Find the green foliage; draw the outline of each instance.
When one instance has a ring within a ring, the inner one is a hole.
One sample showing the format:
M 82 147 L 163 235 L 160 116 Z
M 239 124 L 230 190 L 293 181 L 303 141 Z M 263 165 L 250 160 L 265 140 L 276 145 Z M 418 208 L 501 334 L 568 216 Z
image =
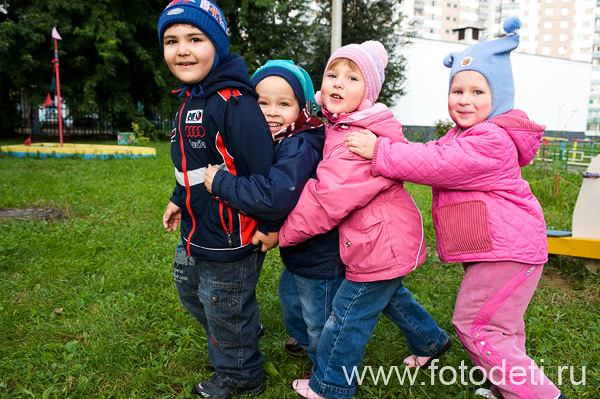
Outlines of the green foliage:
M 439 119 L 435 121 L 434 128 L 435 136 L 438 138 L 443 137 L 450 129 L 454 127 L 454 122 L 450 120 L 446 119 L 445 120 Z
M 35 106 L 43 102 L 54 74 L 52 60 L 54 52 L 54 44 L 51 38 L 52 27 L 56 26 L 62 38 L 58 43 L 60 70 L 61 96 L 71 109 L 86 113 L 94 111 L 99 113 L 100 119 L 106 120 L 110 114 L 120 126 L 127 126 L 135 112 L 137 101 L 156 105 L 174 84 L 162 59 L 156 32 L 156 20 L 165 5 L 165 0 L 133 0 L 125 2 L 113 0 L 90 2 L 80 0 L 28 1 L 8 1 L 8 14 L 0 14 L 0 86 L 2 94 L 6 90 L 21 91 L 31 105 Z
M 205 332 L 182 307 L 173 284 L 172 258 L 179 235 L 163 231 L 161 218 L 174 183 L 168 142 L 150 142 L 157 150 L 156 158 L 94 160 L 15 158 L 0 155 L 0 208 L 40 207 L 59 210 L 64 217 L 45 221 L 0 219 L 0 398 L 41 398 L 99 399 L 104 398 L 191 398 L 190 386 L 213 373 L 208 363 Z M 596 366 L 600 361 L 600 279 L 573 265 L 558 264 L 554 258 L 545 268 L 543 277 L 526 314 L 527 349 L 534 360 L 544 359 L 544 370 L 553 381 L 558 382 L 558 366 L 573 366 L 575 377 L 581 380 L 581 366 L 586 366 L 586 385 L 575 385 L 568 382 L 568 372 L 564 372 L 562 388 L 570 398 L 596 399 L 600 376 Z M 431 216 L 431 188 L 409 183 L 406 186 L 423 214 L 428 252 L 428 261 L 405 278 L 405 285 L 455 341 L 453 347 L 441 359 L 439 367 L 475 367 L 455 334 L 451 320 L 456 295 L 463 275 L 460 265 L 442 265 L 436 255 Z M 282 348 L 287 335 L 281 316 L 277 294 L 277 282 L 283 266 L 276 249 L 267 255 L 257 292 L 261 316 L 267 332 L 258 345 L 266 357 L 267 391 L 260 397 L 267 399 L 297 398 L 289 383 L 311 367 L 310 361 L 288 356 Z M 388 385 L 366 378 L 357 395 L 362 398 L 397 398 L 476 399 L 474 384 L 441 384 L 438 373 L 420 371 L 415 384 L 401 383 L 393 376 Z M 363 365 L 386 368 L 396 366 L 403 373 L 402 359 L 409 354 L 404 337 L 386 317 L 381 317 L 365 354 Z M 522 170 L 541 200 L 550 227 L 558 227 L 549 215 L 559 203 L 547 203 L 542 181 L 553 174 L 533 165 Z M 570 215 L 575 199 L 561 182 L 561 201 L 570 203 L 560 210 Z M 449 380 L 453 373 L 445 372 L 444 379 Z M 570 174 L 560 175 L 571 182 Z
M 0 13 L 0 133 L 10 133 L 19 121 L 15 105 L 22 94 L 33 107 L 43 103 L 52 78 L 54 45 L 50 35 L 55 25 L 63 39 L 58 42 L 60 69 L 61 97 L 71 110 L 83 113 L 98 112 L 101 121 L 115 119 L 117 128 L 127 127 L 135 116 L 138 103 L 146 104 L 146 109 L 163 107 L 164 114 L 171 114 L 173 97 L 169 91 L 178 84 L 163 62 L 156 31 L 158 17 L 168 0 L 105 0 L 98 2 L 79 0 L 42 0 L 20 1 L 8 0 L 7 14 Z M 270 58 L 291 59 L 308 70 L 318 90 L 330 50 L 329 1 L 295 0 L 286 1 L 272 0 L 219 0 L 219 4 L 226 15 L 231 41 L 230 50 L 245 57 L 250 75 Z M 389 0 L 357 0 L 344 2 L 343 44 L 368 40 L 381 40 L 388 51 L 390 59 L 386 72 L 386 81 L 379 100 L 391 104 L 394 96 L 402 94 L 404 60 L 393 51 L 403 40 L 395 30 L 399 21 L 397 14 L 397 2 Z
M 142 116 L 137 116 L 131 124 L 131 129 L 135 132 L 138 139 L 141 143 L 146 143 L 151 140 L 156 141 L 160 141 L 160 136 L 157 128 L 151 121 L 146 118 Z
M 396 97 L 404 94 L 403 86 L 406 61 L 403 56 L 398 54 L 398 48 L 409 44 L 410 32 L 398 32 L 398 26 L 404 17 L 398 10 L 401 3 L 391 0 L 352 0 L 343 2 L 342 33 L 342 45 L 354 43 L 359 43 L 369 40 L 376 40 L 381 41 L 388 53 L 388 65 L 385 71 L 385 80 L 378 101 L 391 106 L 395 103 Z M 318 0 L 317 3 L 321 9 L 318 19 L 318 28 L 313 49 L 312 59 L 306 67 L 315 83 L 315 87 L 320 87 L 325 66 L 330 55 L 331 40 L 331 0 Z

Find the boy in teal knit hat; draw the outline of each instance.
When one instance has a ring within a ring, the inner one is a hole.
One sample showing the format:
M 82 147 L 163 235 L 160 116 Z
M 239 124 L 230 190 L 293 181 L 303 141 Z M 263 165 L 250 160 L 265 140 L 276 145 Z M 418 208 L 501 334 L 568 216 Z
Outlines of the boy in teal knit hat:
M 275 162 L 272 166 L 267 177 L 256 175 L 244 178 L 210 166 L 206 173 L 205 183 L 208 190 L 235 208 L 267 222 L 270 231 L 257 232 L 254 237 L 255 244 L 262 243 L 262 250 L 266 251 L 277 245 L 278 231 L 288 214 L 296 205 L 302 189 L 309 178 L 316 177 L 316 169 L 321 158 L 325 139 L 323 122 L 310 113 L 316 108 L 312 81 L 306 71 L 288 60 L 270 60 L 255 72 L 251 79 L 259 96 L 258 101 L 269 126 L 275 143 Z M 288 334 L 296 340 L 286 342 L 286 350 L 292 354 L 302 347 L 313 360 L 323 327 L 331 312 L 331 302 L 344 275 L 345 269 L 339 255 L 339 241 L 337 228 L 299 245 L 280 249 L 281 258 L 285 266 L 280 279 L 278 292 L 284 320 Z

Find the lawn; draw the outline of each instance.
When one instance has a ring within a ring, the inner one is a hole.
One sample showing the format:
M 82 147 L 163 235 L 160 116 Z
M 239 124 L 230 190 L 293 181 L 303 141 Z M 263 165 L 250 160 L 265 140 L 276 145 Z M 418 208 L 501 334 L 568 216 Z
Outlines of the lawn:
M 172 256 L 179 237 L 162 229 L 161 217 L 174 183 L 168 143 L 149 144 L 157 148 L 157 158 L 96 160 L 15 158 L 0 155 L 0 208 L 39 209 L 45 217 L 0 219 L 0 398 L 191 398 L 190 386 L 213 373 L 208 366 L 205 332 L 180 305 L 172 279 Z M 556 384 L 562 376 L 561 388 L 572 398 L 597 398 L 600 379 L 600 280 L 585 269 L 580 261 L 564 257 L 552 257 L 526 315 L 528 351 Z M 367 375 L 357 393 L 362 398 L 472 398 L 482 376 L 475 371 L 470 379 L 452 373 L 463 365 L 472 370 L 474 366 L 458 340 L 451 323 L 454 302 L 463 272 L 459 265 L 442 265 L 436 255 L 430 213 L 430 188 L 409 184 L 408 188 L 424 215 L 429 249 L 428 262 L 404 280 L 419 301 L 452 336 L 455 344 L 441 359 L 442 370 L 419 372 L 414 382 L 400 382 L 395 374 L 386 382 Z M 286 335 L 279 308 L 276 287 L 282 265 L 276 249 L 268 254 L 258 288 L 261 319 L 267 329 L 259 345 L 266 358 L 267 390 L 263 398 L 296 398 L 289 383 L 311 365 L 308 360 L 291 357 L 282 350 Z M 523 171 L 543 205 L 549 229 L 570 229 L 570 217 L 581 181 L 579 174 L 561 171 L 561 184 L 557 194 L 554 169 L 530 165 Z M 377 372 L 403 374 L 402 359 L 408 355 L 404 339 L 393 324 L 382 317 L 368 346 L 362 366 L 371 366 L 376 378 Z

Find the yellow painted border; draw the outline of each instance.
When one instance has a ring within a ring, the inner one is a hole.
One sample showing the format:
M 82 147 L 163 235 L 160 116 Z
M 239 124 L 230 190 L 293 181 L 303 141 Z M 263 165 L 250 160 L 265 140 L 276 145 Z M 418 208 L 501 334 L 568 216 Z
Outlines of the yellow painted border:
M 59 143 L 36 143 L 28 146 L 22 144 L 16 145 L 0 146 L 0 151 L 18 157 L 30 156 L 51 157 L 66 157 L 81 156 L 85 158 L 132 157 L 156 157 L 156 149 L 151 147 L 128 146 L 118 145 L 75 144 L 65 144 L 61 147 Z

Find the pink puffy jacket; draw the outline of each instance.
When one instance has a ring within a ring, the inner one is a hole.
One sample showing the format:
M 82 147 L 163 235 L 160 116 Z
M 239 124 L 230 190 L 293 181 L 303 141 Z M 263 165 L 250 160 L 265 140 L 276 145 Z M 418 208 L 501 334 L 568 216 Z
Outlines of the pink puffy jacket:
M 298 202 L 279 232 L 279 244 L 283 247 L 300 243 L 315 235 L 326 232 L 338 226 L 340 241 L 340 252 L 342 260 L 346 265 L 346 278 L 351 281 L 364 282 L 392 279 L 407 274 L 425 261 L 426 251 L 421 215 L 411 196 L 404 188 L 402 182 L 372 175 L 370 162 L 350 152 L 344 144 L 344 136 L 351 131 L 366 128 L 381 136 L 389 138 L 390 142 L 406 142 L 400 124 L 393 116 L 392 112 L 383 104 L 377 104 L 365 110 L 342 115 L 337 118 L 329 115 L 331 123 L 327 125 L 323 159 L 317 168 L 317 180 L 312 179 L 305 185 Z
M 546 228 L 541 206 L 531 191 L 528 182 L 522 178 L 520 168 L 533 160 L 540 145 L 545 126 L 537 124 L 529 119 L 523 111 L 513 110 L 462 131 L 456 126 L 439 140 L 426 143 L 396 144 L 387 139 L 378 139 L 373 160 L 373 174 L 433 186 L 432 214 L 435 228 L 439 257 L 445 262 L 502 261 L 512 261 L 530 264 L 544 264 L 547 260 L 547 247 Z

